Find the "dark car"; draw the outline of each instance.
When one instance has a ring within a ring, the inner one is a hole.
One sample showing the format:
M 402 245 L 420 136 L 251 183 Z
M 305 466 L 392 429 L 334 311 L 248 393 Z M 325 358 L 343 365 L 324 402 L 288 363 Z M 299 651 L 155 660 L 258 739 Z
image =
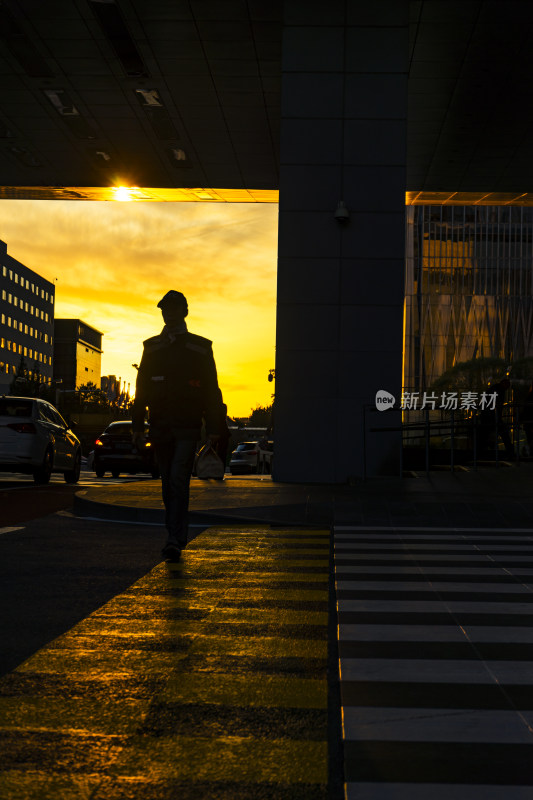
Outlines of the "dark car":
M 153 478 L 159 478 L 159 471 L 157 463 L 149 437 L 149 426 L 145 422 L 145 432 L 146 442 L 140 451 L 132 445 L 132 420 L 120 420 L 110 424 L 95 442 L 94 451 L 94 469 L 97 477 L 103 477 L 106 471 L 110 471 L 113 477 L 118 477 L 122 471 L 131 474 L 146 472 L 150 473 Z

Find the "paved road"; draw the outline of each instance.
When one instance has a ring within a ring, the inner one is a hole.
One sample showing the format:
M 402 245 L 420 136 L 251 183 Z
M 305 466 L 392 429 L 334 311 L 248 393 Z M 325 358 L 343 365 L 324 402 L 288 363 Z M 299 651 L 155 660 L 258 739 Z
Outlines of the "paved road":
M 112 524 L 74 519 L 63 512 L 37 518 L 27 522 L 21 520 L 26 514 L 23 508 L 19 523 L 14 521 L 0 530 L 0 673 L 8 672 L 44 644 L 65 631 L 118 593 L 123 591 L 159 562 L 163 531 L 153 527 Z M 25 497 L 35 499 L 35 492 L 18 492 Z M 65 494 L 52 499 L 65 502 Z
M 106 486 L 129 483 L 136 481 L 148 480 L 150 477 L 129 476 L 115 479 L 111 478 L 97 479 L 93 471 L 83 470 L 80 476 L 80 480 L 77 485 L 66 484 L 61 475 L 53 475 L 50 484 L 43 486 L 36 486 L 31 476 L 7 473 L 0 473 L 0 531 L 3 527 L 16 525 L 59 510 L 71 508 L 73 495 L 82 487 L 102 485 Z

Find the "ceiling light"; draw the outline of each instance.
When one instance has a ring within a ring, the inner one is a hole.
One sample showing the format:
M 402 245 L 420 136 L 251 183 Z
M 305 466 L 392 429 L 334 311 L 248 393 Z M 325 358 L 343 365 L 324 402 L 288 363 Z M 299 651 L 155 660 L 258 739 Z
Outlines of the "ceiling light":
M 136 89 L 135 92 L 141 102 L 141 104 L 146 106 L 161 107 L 163 106 L 163 104 L 156 89 Z

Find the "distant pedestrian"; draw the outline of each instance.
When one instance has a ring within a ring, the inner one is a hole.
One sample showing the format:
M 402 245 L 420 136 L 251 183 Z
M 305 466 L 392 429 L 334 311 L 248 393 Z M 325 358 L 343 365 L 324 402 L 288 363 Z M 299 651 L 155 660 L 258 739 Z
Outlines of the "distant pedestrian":
M 520 420 L 522 424 L 526 437 L 529 452 L 529 456 L 533 456 L 533 383 L 532 383 L 529 390 L 521 410 Z
M 496 394 L 494 410 L 487 408 L 482 411 L 480 417 L 479 440 L 480 451 L 487 450 L 490 439 L 494 439 L 494 447 L 498 448 L 498 439 L 499 437 L 504 445 L 506 458 L 511 460 L 515 458 L 514 448 L 510 436 L 507 424 L 503 418 L 503 411 L 505 403 L 505 395 L 511 384 L 509 378 L 504 378 L 497 383 L 489 387 L 487 394 Z
M 181 292 L 170 290 L 159 302 L 165 324 L 162 333 L 145 341 L 142 357 L 138 371 L 133 412 L 133 443 L 138 446 L 144 439 L 144 420 L 147 406 L 149 410 L 150 438 L 154 445 L 162 481 L 162 494 L 166 512 L 165 518 L 168 538 L 162 553 L 167 560 L 178 561 L 187 542 L 187 525 L 190 479 L 197 445 L 204 418 L 208 438 L 215 444 L 221 432 L 221 414 L 222 398 L 218 383 L 211 341 L 188 332 L 185 319 L 188 314 L 187 300 Z

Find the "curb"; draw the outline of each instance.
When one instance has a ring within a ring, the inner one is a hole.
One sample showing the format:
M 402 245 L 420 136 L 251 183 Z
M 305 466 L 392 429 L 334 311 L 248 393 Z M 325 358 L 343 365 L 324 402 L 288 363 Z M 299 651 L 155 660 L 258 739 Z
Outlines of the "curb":
M 113 520 L 120 522 L 140 523 L 164 526 L 165 522 L 165 509 L 155 509 L 118 505 L 92 500 L 83 496 L 86 490 L 74 494 L 73 511 L 74 515 L 82 518 L 86 517 L 99 518 L 103 520 Z M 313 528 L 323 528 L 324 524 L 303 523 L 292 520 L 267 517 L 262 516 L 226 514 L 214 511 L 199 511 L 189 510 L 189 522 L 204 523 L 208 525 L 247 524 Z

